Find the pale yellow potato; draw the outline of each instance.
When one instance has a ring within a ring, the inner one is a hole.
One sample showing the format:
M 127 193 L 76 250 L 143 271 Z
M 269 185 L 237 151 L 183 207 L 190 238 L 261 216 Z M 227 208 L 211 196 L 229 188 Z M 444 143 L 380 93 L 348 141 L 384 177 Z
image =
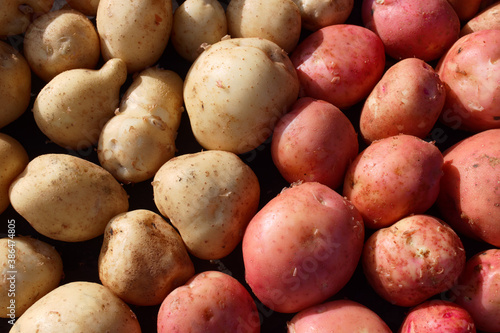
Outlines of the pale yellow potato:
M 0 0 L 0 36 L 8 36 L 21 34 L 25 32 L 34 17 L 41 15 L 50 11 L 54 3 L 54 0 Z
M 120 88 L 126 80 L 127 74 L 125 62 L 120 59 L 110 59 L 99 70 L 79 69 L 72 69 L 59 74 L 43 87 L 34 101 L 33 112 L 36 123 L 42 132 L 53 142 L 65 148 L 75 150 L 83 150 L 97 143 L 102 127 L 112 117 L 119 104 L 120 95 Z
M 176 72 L 155 67 L 151 67 L 144 70 L 136 76 L 122 98 L 118 113 L 106 123 L 102 130 L 99 138 L 97 151 L 100 164 L 120 181 L 126 183 L 136 183 L 152 178 L 158 169 L 167 161 L 174 156 L 176 150 L 175 141 L 180 123 L 183 110 L 183 80 Z
M 302 27 L 311 31 L 315 31 L 330 25 L 345 23 L 349 17 L 353 9 L 354 4 L 354 0 L 293 0 L 297 5 L 299 7 L 302 19 Z
M 60 9 L 43 15 L 34 20 L 25 33 L 24 44 L 24 55 L 34 73 L 43 80 L 47 82 L 51 80 L 54 76 L 67 70 L 78 68 L 83 68 L 94 69 L 99 61 L 100 55 L 100 44 L 97 32 L 93 24 L 87 16 L 73 9 Z
M 72 8 L 79 11 L 87 16 L 95 17 L 97 12 L 97 9 L 99 4 L 99 0 L 66 0 L 67 4 Z
M 25 112 L 28 107 L 30 102 L 31 84 L 31 70 L 24 56 L 10 45 L 0 40 L 0 105 L 3 105 L 0 109 L 0 128 L 9 124 L 21 116 Z
M 185 78 L 184 89 L 184 102 L 195 138 L 204 148 L 230 151 L 239 155 L 253 150 L 268 139 L 280 117 L 285 114 L 298 97 L 299 83 L 296 72 L 287 54 L 276 44 L 268 40 L 259 38 L 238 38 L 223 40 L 212 45 L 200 55 L 192 65 Z
M 259 203 L 260 189 L 258 180 L 252 169 L 247 165 L 236 155 L 230 152 L 211 150 L 197 153 L 181 155 L 170 160 L 162 166 L 155 176 L 153 181 L 154 201 L 161 214 L 169 219 L 172 224 L 177 228 L 190 253 L 201 259 L 217 259 L 228 256 L 240 242 L 247 225 L 256 212 Z
M 9 194 L 9 187 L 14 180 L 25 168 L 29 161 L 28 154 L 22 144 L 12 137 L 4 133 L 0 133 L 0 213 L 4 212 L 10 203 Z
M 128 196 L 126 192 L 108 171 L 96 164 L 78 157 L 67 154 L 44 154 L 38 156 L 29 162 L 26 168 L 12 183 L 9 194 L 12 207 L 41 234 L 52 239 L 69 242 L 75 242 L 88 240 L 103 234 L 105 227 L 111 218 L 128 210 Z
M 59 284 L 63 276 L 63 264 L 61 256 L 54 247 L 45 242 L 29 237 L 8 235 L 10 236 L 0 239 L 0 289 L 2 293 L 0 297 L 0 308 L 5 311 L 0 312 L 0 317 L 13 319 L 22 315 L 29 307 L 46 294 L 56 288 Z
M 141 329 L 137 317 L 127 304 L 102 285 L 94 282 L 78 281 L 68 283 L 58 287 L 47 294 L 30 307 L 15 323 L 9 333 L 31 333 L 35 332 L 46 333 L 78 332 L 93 333 L 101 333 L 105 332 L 112 333 L 140 333 Z
M 111 219 L 106 228 L 98 262 L 98 269 L 101 282 L 123 300 L 129 304 L 148 306 L 160 304 L 171 291 L 187 282 L 195 273 L 194 267 L 182 239 L 176 230 L 158 214 L 144 209 L 139 209 L 121 214 Z
M 496 29 L 500 30 L 500 1 L 492 4 L 480 12 L 472 18 L 465 24 L 463 26 L 461 30 L 461 36 L 482 30 L 492 29 Z
M 219 41 L 226 35 L 228 31 L 225 11 L 219 1 L 215 0 L 187 0 L 180 5 L 175 11 L 173 17 L 173 24 L 171 34 L 171 41 L 177 53 L 190 62 L 194 61 L 207 45 L 213 44 Z
M 137 72 L 156 63 L 161 56 L 168 42 L 171 32 L 173 16 L 172 0 L 143 0 L 139 1 L 129 0 L 100 0 L 96 16 L 97 29 L 100 39 L 102 56 L 106 60 L 113 58 L 120 58 L 125 61 L 129 73 Z
M 300 39 L 301 27 L 301 14 L 297 5 L 291 0 L 231 0 L 228 5 L 226 10 L 226 14 L 228 26 L 228 31 L 232 38 L 251 37 L 265 38 L 277 44 L 287 52 L 291 52 L 295 47 Z

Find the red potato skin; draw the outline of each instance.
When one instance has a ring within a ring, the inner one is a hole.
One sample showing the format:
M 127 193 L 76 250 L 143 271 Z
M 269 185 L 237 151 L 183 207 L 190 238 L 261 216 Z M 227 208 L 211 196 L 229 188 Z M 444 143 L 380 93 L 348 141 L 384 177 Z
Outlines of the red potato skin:
M 364 229 L 361 217 L 353 205 L 327 186 L 313 182 L 306 182 L 286 189 L 266 204 L 254 217 L 249 224 L 243 238 L 242 247 L 246 281 L 257 298 L 266 306 L 275 311 L 283 313 L 293 313 L 322 302 L 336 293 L 348 282 L 355 270 L 361 254 L 364 238 Z
M 429 300 L 410 310 L 410 311 L 404 319 L 398 333 L 440 333 L 444 332 L 449 333 L 476 333 L 476 329 L 474 321 L 470 314 L 462 307 L 454 303 L 449 301 L 433 300 Z
M 217 333 L 223 332 L 254 333 L 260 332 L 260 320 L 256 305 L 249 293 L 239 281 L 227 274 L 217 271 L 205 271 L 194 276 L 183 286 L 177 288 L 168 295 L 162 303 L 159 310 L 157 320 L 158 333 L 189 333 L 194 332 Z
M 427 61 L 437 60 L 458 38 L 460 30 L 460 21 L 455 11 L 447 0 L 430 0 L 426 1 L 414 0 L 363 0 L 361 10 L 362 20 L 365 27 L 375 32 L 382 40 L 387 54 L 391 57 L 398 60 L 406 58 L 415 57 Z
M 447 0 L 452 6 L 461 21 L 465 21 L 469 20 L 476 15 L 479 10 L 481 4 L 481 0 Z
M 477 31 L 484 30 L 495 29 L 500 30 L 500 0 L 499 2 L 494 3 L 487 7 L 472 18 L 462 27 L 461 32 L 461 36 L 463 36 Z
M 468 260 L 456 286 L 452 291 L 452 295 L 456 298 L 455 302 L 467 310 L 475 321 L 478 330 L 486 332 L 500 332 L 500 249 L 494 248 L 476 254 Z
M 401 220 L 389 227 L 377 230 L 368 239 L 365 244 L 361 260 L 363 270 L 368 282 L 379 295 L 390 303 L 400 306 L 409 307 L 418 305 L 433 296 L 449 289 L 455 285 L 464 267 L 466 260 L 464 248 L 460 239 L 453 229 L 440 220 L 429 215 L 412 215 Z
M 346 109 L 366 98 L 382 75 L 385 67 L 385 57 L 384 46 L 380 38 L 371 31 L 363 27 L 349 24 L 339 24 L 325 27 L 314 32 L 301 42 L 289 56 L 296 69 L 300 84 L 300 97 L 310 97 L 326 101 L 342 109 Z
M 366 227 L 373 229 L 378 229 L 389 226 L 405 216 L 422 213 L 428 210 L 435 202 L 439 192 L 443 161 L 442 154 L 435 145 L 410 135 L 401 134 L 375 141 L 359 154 L 347 169 L 343 186 L 343 195 L 354 204 L 362 216 Z
M 444 152 L 443 176 L 441 180 L 440 191 L 437 201 L 437 206 L 444 220 L 460 233 L 474 239 L 478 239 L 500 248 L 500 129 L 493 129 L 473 135 L 459 142 Z
M 342 111 L 330 103 L 308 97 L 302 97 L 292 106 L 290 111 L 281 118 L 274 130 L 271 145 L 272 160 L 282 176 L 289 182 L 305 181 L 318 182 L 328 186 L 334 190 L 342 184 L 347 167 L 357 155 L 359 148 L 357 134 L 352 124 Z

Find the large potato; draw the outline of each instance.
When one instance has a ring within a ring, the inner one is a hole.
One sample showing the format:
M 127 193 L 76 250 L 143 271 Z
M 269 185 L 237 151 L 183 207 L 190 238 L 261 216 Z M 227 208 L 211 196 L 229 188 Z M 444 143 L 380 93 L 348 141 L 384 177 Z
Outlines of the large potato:
M 266 204 L 252 219 L 244 235 L 242 247 L 246 281 L 260 302 L 274 311 L 286 313 L 297 312 L 324 301 L 335 294 L 346 285 L 356 269 L 362 250 L 364 238 L 364 228 L 361 216 L 354 206 L 332 189 L 319 183 L 305 182 L 286 189 Z
M 85 241 L 103 234 L 106 225 L 112 217 L 128 210 L 128 195 L 119 183 L 115 180 L 111 174 L 101 167 L 89 161 L 68 154 L 42 154 L 30 161 L 25 169 L 13 182 L 10 188 L 10 201 L 15 210 L 33 226 L 41 234 L 53 239 L 70 242 Z
M 126 183 L 136 183 L 152 178 L 159 168 L 167 161 L 174 156 L 176 149 L 175 142 L 183 110 L 183 81 L 177 73 L 156 67 L 152 67 L 142 71 L 136 76 L 121 99 L 119 110 L 104 126 L 100 134 L 97 149 L 100 164 L 120 181 Z
M 178 230 L 188 249 L 194 256 L 204 259 L 217 259 L 227 256 L 241 241 L 245 228 L 257 210 L 260 198 L 260 186 L 257 178 L 252 169 L 241 160 L 238 156 L 231 152 L 210 150 L 191 154 L 185 154 L 174 158 L 165 163 L 157 172 L 153 181 L 154 201 L 162 215 L 169 218 L 171 222 Z
M 181 238 L 175 229 L 157 214 L 149 210 L 139 209 L 121 214 L 111 219 L 106 227 L 98 262 L 99 277 L 102 283 L 127 303 L 144 306 L 160 304 L 171 291 L 188 281 L 194 274 L 194 267 Z
M 354 7 L 354 0 L 292 0 L 296 3 L 300 10 L 302 27 L 312 32 L 330 25 L 345 23 L 349 17 Z
M 14 180 L 25 168 L 29 161 L 28 155 L 24 147 L 14 138 L 6 134 L 0 133 L 0 213 L 4 212 L 10 203 L 9 194 L 9 189 L 11 184 Z
M 206 149 L 224 150 L 239 154 L 253 150 L 265 141 L 270 136 L 277 121 L 298 98 L 299 84 L 296 72 L 286 53 L 276 44 L 265 39 L 253 38 L 235 38 L 221 41 L 212 45 L 198 57 L 189 70 L 185 78 L 184 91 L 185 105 L 195 138 Z
M 0 23 L 0 36 L 8 36 L 21 34 L 26 31 L 33 18 L 46 13 L 50 11 L 54 3 L 54 0 L 1 0 Z
M 120 299 L 104 286 L 92 282 L 76 281 L 61 286 L 53 290 L 40 299 L 27 310 L 15 323 L 9 333 L 31 333 L 35 332 L 44 333 L 78 332 L 95 333 L 107 332 L 112 333 L 140 333 L 141 329 L 136 316 L 125 302 Z
M 468 34 L 481 30 L 495 29 L 500 30 L 500 18 L 499 20 L 500 12 L 500 2 L 497 2 L 491 5 L 480 12 L 472 18 L 465 24 L 463 26 L 461 30 L 461 36 Z

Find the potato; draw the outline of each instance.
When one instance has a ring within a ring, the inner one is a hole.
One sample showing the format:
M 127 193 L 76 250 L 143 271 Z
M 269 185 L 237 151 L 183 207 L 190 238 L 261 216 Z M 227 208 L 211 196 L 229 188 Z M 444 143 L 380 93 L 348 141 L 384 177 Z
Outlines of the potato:
M 216 0 L 187 0 L 180 5 L 175 11 L 173 15 L 173 24 L 171 34 L 171 40 L 172 44 L 179 55 L 192 63 L 204 49 L 208 45 L 214 44 L 227 35 L 228 31 L 226 16 L 225 11 L 220 2 Z
M 43 333 L 78 332 L 99 333 L 105 332 L 116 333 L 121 332 L 140 333 L 141 329 L 137 318 L 130 308 L 107 288 L 97 283 L 80 281 L 75 281 L 63 285 L 51 291 L 35 303 L 19 318 L 11 328 L 10 333 L 27 333 L 38 332 Z
M 31 70 L 24 56 L 7 43 L 0 41 L 0 101 L 2 108 L 0 111 L 0 128 L 4 127 L 20 117 L 25 112 L 29 105 L 31 96 Z
M 54 3 L 54 0 L 1 0 L 2 11 L 0 13 L 0 36 L 9 36 L 23 34 L 26 30 L 34 17 L 41 15 L 50 11 Z
M 285 313 L 294 313 L 324 301 L 340 291 L 350 279 L 356 269 L 362 250 L 364 238 L 364 228 L 361 216 L 354 206 L 331 188 L 316 182 L 305 182 L 286 189 L 267 203 L 251 220 L 244 235 L 242 245 L 245 279 L 258 300 L 273 311 Z
M 28 28 L 25 34 L 23 50 L 25 57 L 34 73 L 43 80 L 47 82 L 51 80 L 56 75 L 70 69 L 81 68 L 95 69 L 100 57 L 100 47 L 98 34 L 92 22 L 83 14 L 75 10 L 69 9 L 61 9 L 44 14 L 33 21 Z
M 393 304 L 406 307 L 415 306 L 433 296 L 449 289 L 455 285 L 466 261 L 464 248 L 460 239 L 453 229 L 442 221 L 432 216 L 416 214 L 402 219 L 388 227 L 380 229 L 374 232 L 365 243 L 361 260 L 363 270 L 368 282 L 381 297 Z
M 371 31 L 363 27 L 349 24 L 339 24 L 326 27 L 316 31 L 303 40 L 292 53 L 290 58 L 296 70 L 300 81 L 300 97 L 310 97 L 326 101 L 341 109 L 346 109 L 366 98 L 383 74 L 385 63 L 384 47 L 381 40 Z
M 19 141 L 8 135 L 0 132 L 0 213 L 4 212 L 10 204 L 9 193 L 9 189 L 11 184 L 14 180 L 24 169 L 30 160 L 25 149 Z
M 446 101 L 440 119 L 442 123 L 454 129 L 460 129 L 473 132 L 478 132 L 494 128 L 500 128 L 500 107 L 498 101 L 500 97 L 500 87 L 498 83 L 500 79 L 500 64 L 497 60 L 500 56 L 500 30 L 482 30 L 461 37 L 447 52 L 439 61 L 436 70 L 446 87 Z
M 498 185 L 500 181 L 500 128 L 479 133 L 464 139 L 448 149 L 443 153 L 444 157 L 443 176 L 441 180 L 441 188 L 437 202 L 437 206 L 444 219 L 455 229 L 466 236 L 484 241 L 495 246 L 500 247 L 500 197 L 500 191 Z
M 374 32 L 382 39 L 387 54 L 397 60 L 414 57 L 427 61 L 436 60 L 446 52 L 459 37 L 460 27 L 460 19 L 448 0 L 431 0 L 423 2 L 419 0 L 396 1 L 392 0 L 383 1 L 375 0 L 363 0 L 361 10 L 363 25 Z
M 273 162 L 283 177 L 290 183 L 301 181 L 315 181 L 336 189 L 342 184 L 347 167 L 358 154 L 359 149 L 357 135 L 353 126 L 345 114 L 336 107 L 328 102 L 307 97 L 302 97 L 292 106 L 290 111 L 281 118 L 274 130 L 271 145 L 271 151 Z
M 328 302 L 312 306 L 295 314 L 287 324 L 287 333 L 294 333 L 333 332 L 343 333 L 362 332 L 385 333 L 393 333 L 387 325 L 376 313 L 365 306 L 357 302 L 349 300 L 334 300 Z
M 461 36 L 475 32 L 481 30 L 495 29 L 500 30 L 500 18 L 499 20 L 500 12 L 500 2 L 496 2 L 491 5 L 480 12 L 472 18 L 465 24 L 463 26 L 461 30 Z
M 315 31 L 330 25 L 345 23 L 349 17 L 354 7 L 354 0 L 293 0 L 300 9 L 302 28 L 312 31 Z
M 124 61 L 120 59 L 110 59 L 99 70 L 79 69 L 72 69 L 59 74 L 46 84 L 38 94 L 34 102 L 33 109 L 34 118 L 38 127 L 51 141 L 64 148 L 77 151 L 84 150 L 96 144 L 103 126 L 113 115 L 119 104 L 121 86 L 125 83 L 127 73 Z
M 295 3 L 291 0 L 231 0 L 227 7 L 226 12 L 228 31 L 233 38 L 252 37 L 264 38 L 277 44 L 287 52 L 291 52 L 295 47 L 300 39 L 301 29 L 301 14 L 299 9 Z
M 221 41 L 212 45 L 197 58 L 190 68 L 185 78 L 184 87 L 184 100 L 194 136 L 204 149 L 226 150 L 240 155 L 256 148 L 269 138 L 277 121 L 297 99 L 299 88 L 299 83 L 296 72 L 286 53 L 276 44 L 265 39 L 253 38 L 235 38 Z
M 389 226 L 405 216 L 426 212 L 436 201 L 440 187 L 440 180 L 442 176 L 443 156 L 435 145 L 411 135 L 402 134 L 375 141 L 359 154 L 347 170 L 343 186 L 343 195 L 352 202 L 362 215 L 365 224 L 368 228 L 377 229 Z
M 196 275 L 183 286 L 178 287 L 165 298 L 160 307 L 157 318 L 158 333 L 175 332 L 181 333 L 198 332 L 214 333 L 229 332 L 260 333 L 260 321 L 256 305 L 250 294 L 239 281 L 227 274 L 217 271 L 206 271 Z
M 66 0 L 67 4 L 72 8 L 82 13 L 87 16 L 95 17 L 97 13 L 97 9 L 99 4 L 99 0 Z
M 167 161 L 174 156 L 176 150 L 175 141 L 180 123 L 183 110 L 183 81 L 177 73 L 157 67 L 150 67 L 137 74 L 121 100 L 120 107 L 115 116 L 106 123 L 100 133 L 97 150 L 100 164 L 121 182 L 128 183 L 136 183 L 152 178 L 159 168 Z
M 360 131 L 366 143 L 403 133 L 424 139 L 431 131 L 438 119 L 445 102 L 445 89 L 439 77 L 432 67 L 422 60 L 415 58 L 407 58 L 396 63 L 388 69 L 367 98 L 362 108 L 360 119 Z
M 103 234 L 106 225 L 112 217 L 128 210 L 128 197 L 126 192 L 110 173 L 101 167 L 91 162 L 78 157 L 66 154 L 49 154 L 41 154 L 29 162 L 26 168 L 11 184 L 9 195 L 12 206 L 18 213 L 30 223 L 33 228 L 41 234 L 52 239 L 70 242 L 85 241 Z
M 120 214 L 110 220 L 106 227 L 98 262 L 99 277 L 103 285 L 107 287 L 127 303 L 143 306 L 147 306 L 160 304 L 171 291 L 188 281 L 194 274 L 194 267 L 181 238 L 174 228 L 154 212 L 143 209 L 139 209 Z
M 486 332 L 500 332 L 500 296 L 499 292 L 500 284 L 500 249 L 493 248 L 476 253 L 468 260 L 455 288 L 452 289 L 452 297 L 457 304 L 463 307 L 470 313 L 476 324 L 477 329 Z
M 428 300 L 411 309 L 404 318 L 399 331 L 401 333 L 438 333 L 442 332 L 465 333 L 476 333 L 475 324 L 470 314 L 462 307 L 450 301 L 438 300 Z
M 452 6 L 461 21 L 466 21 L 471 19 L 477 13 L 479 9 L 481 4 L 481 0 L 447 0 Z
M 96 16 L 96 26 L 100 38 L 101 52 L 104 59 L 120 58 L 125 62 L 129 73 L 138 72 L 156 63 L 166 48 L 171 32 L 173 15 L 172 0 L 144 0 L 138 1 L 130 0 L 124 1 L 118 0 L 100 0 Z
M 257 210 L 260 198 L 260 186 L 257 178 L 252 169 L 241 160 L 238 156 L 231 152 L 210 150 L 197 153 L 186 154 L 173 158 L 164 164 L 157 172 L 152 183 L 154 194 L 154 201 L 161 214 L 170 219 L 171 223 L 177 228 L 190 253 L 199 258 L 206 259 L 217 259 L 227 256 L 241 242 L 245 228 Z

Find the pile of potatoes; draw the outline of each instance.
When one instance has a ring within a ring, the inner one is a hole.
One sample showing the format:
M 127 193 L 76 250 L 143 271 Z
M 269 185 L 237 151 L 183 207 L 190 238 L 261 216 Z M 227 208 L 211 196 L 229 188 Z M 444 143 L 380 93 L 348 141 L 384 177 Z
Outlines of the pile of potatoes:
M 0 326 L 4 332 L 331 332 L 500 332 L 500 39 L 500 1 L 488 0 L 182 0 L 52 0 L 34 1 L 0 0 L 0 225 Z

